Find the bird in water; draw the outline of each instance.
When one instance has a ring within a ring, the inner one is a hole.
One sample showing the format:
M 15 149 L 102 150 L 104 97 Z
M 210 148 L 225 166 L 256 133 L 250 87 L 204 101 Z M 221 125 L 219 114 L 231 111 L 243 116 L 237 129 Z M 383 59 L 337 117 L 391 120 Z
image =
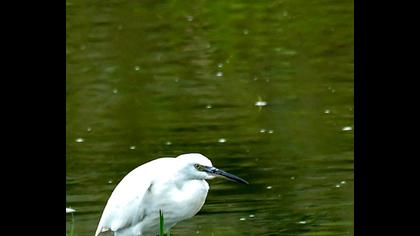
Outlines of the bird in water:
M 177 158 L 168 157 L 160 158 L 146 163 L 134 169 L 123 178 L 113 191 L 105 207 L 96 231 L 95 236 L 107 231 L 112 231 L 115 236 L 154 236 L 159 235 L 159 211 L 161 210 L 164 216 L 164 232 L 167 233 L 176 223 L 190 218 L 197 214 L 204 204 L 209 188 L 209 184 L 205 181 L 217 177 L 223 177 L 229 180 L 239 183 L 248 184 L 248 182 L 241 178 L 214 167 L 209 159 L 203 155 L 198 153 L 181 154 Z

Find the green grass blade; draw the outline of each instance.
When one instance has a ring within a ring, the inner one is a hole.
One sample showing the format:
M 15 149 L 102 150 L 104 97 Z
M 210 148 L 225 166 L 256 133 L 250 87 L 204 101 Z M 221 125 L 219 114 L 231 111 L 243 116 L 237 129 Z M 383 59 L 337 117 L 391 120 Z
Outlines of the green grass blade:
M 74 236 L 74 217 L 73 212 L 71 213 L 72 221 L 71 227 L 70 231 L 69 236 Z M 66 235 L 68 235 L 67 232 Z
M 163 214 L 161 210 L 159 210 L 160 218 L 160 236 L 164 236 L 164 219 Z

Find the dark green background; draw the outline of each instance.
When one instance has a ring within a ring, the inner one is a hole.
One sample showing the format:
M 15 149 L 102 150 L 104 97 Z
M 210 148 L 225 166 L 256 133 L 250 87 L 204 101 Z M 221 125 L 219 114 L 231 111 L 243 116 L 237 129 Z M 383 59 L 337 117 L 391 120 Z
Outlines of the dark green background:
M 158 157 L 178 155 L 182 153 L 199 152 L 209 157 L 216 166 L 250 181 L 249 187 L 220 179 L 210 181 L 211 188 L 205 205 L 198 215 L 175 226 L 171 232 L 175 235 L 353 235 L 353 209 L 354 205 L 353 170 L 354 127 L 353 98 L 354 56 L 353 1 L 312 0 L 256 1 L 216 1 L 66 0 L 66 49 L 67 63 L 66 86 L 66 144 L 66 206 L 76 208 L 74 228 L 76 236 L 93 236 L 103 209 L 114 187 L 123 176 L 140 164 Z M 72 219 L 68 213 L 66 231 L 70 231 Z M 266 106 L 256 106 L 257 101 L 266 101 Z M 349 126 L 353 130 L 342 130 Z

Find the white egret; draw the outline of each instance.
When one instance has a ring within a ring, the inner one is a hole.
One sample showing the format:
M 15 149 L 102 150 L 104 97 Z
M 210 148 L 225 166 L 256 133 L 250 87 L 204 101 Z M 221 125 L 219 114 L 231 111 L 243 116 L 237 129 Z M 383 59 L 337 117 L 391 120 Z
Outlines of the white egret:
M 132 236 L 136 235 L 147 236 L 155 236 L 159 234 L 159 210 L 162 210 L 165 219 L 164 230 L 166 233 L 177 223 L 183 220 L 193 217 L 201 208 L 205 201 L 209 187 L 208 183 L 204 180 L 216 178 L 218 176 L 224 177 L 235 182 L 248 184 L 248 182 L 236 176 L 214 167 L 208 158 L 198 153 L 182 154 L 175 158 L 166 157 L 157 159 L 146 163 L 136 168 L 126 175 L 116 187 L 109 198 L 104 210 L 95 234 L 97 236 L 101 233 L 109 230 L 114 232 L 114 236 Z

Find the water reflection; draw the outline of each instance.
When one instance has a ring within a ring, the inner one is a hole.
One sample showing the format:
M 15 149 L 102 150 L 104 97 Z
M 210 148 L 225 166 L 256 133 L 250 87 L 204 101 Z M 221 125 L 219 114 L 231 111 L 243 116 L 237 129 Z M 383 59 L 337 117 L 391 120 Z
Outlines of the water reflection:
M 76 235 L 93 235 L 106 200 L 120 179 L 138 165 L 161 156 L 173 156 L 189 152 L 200 152 L 211 158 L 214 164 L 248 180 L 251 184 L 245 188 L 224 181 L 214 180 L 205 205 L 200 213 L 192 219 L 177 225 L 172 231 L 172 235 L 336 235 L 353 234 L 353 3 L 349 1 L 339 2 L 311 1 L 232 2 L 202 1 L 187 5 L 179 1 L 74 1 L 66 1 L 67 17 L 66 138 L 66 206 L 75 209 L 74 215 Z M 71 229 L 71 214 L 67 214 L 67 230 Z

